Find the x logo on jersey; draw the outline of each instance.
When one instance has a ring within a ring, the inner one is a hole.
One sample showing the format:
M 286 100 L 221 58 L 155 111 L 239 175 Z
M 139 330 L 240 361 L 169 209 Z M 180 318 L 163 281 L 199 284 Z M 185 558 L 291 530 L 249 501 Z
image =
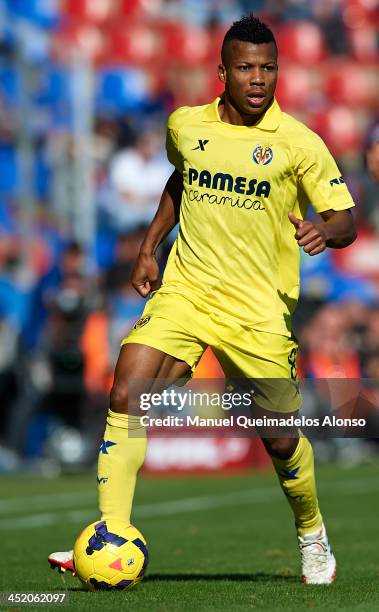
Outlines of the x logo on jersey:
M 106 440 L 104 439 L 100 446 L 99 452 L 103 453 L 104 454 L 109 454 L 107 449 L 112 446 L 116 445 L 118 443 L 115 443 L 109 440 Z
M 195 147 L 191 150 L 199 150 L 203 151 L 205 150 L 205 146 L 209 141 L 208 139 L 204 140 L 200 140 L 199 138 L 198 143 L 199 143 L 198 146 Z

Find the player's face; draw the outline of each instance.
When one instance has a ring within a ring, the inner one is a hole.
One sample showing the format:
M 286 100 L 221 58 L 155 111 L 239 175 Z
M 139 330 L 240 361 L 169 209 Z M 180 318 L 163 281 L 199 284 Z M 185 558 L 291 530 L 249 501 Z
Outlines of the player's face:
M 219 66 L 219 78 L 225 85 L 225 109 L 229 104 L 231 112 L 239 113 L 245 124 L 254 123 L 265 111 L 272 101 L 276 87 L 278 70 L 277 61 L 277 50 L 273 43 L 254 44 L 249 42 L 230 41 L 225 51 L 224 64 Z

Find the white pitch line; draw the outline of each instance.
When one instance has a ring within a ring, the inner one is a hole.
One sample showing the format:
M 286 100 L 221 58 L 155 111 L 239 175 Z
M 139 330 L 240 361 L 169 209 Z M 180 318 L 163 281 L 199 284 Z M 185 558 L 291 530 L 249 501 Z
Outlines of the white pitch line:
M 252 505 L 283 497 L 279 485 L 275 487 L 268 487 L 257 489 L 251 489 L 206 496 L 199 496 L 168 501 L 136 505 L 133 514 L 137 518 L 153 519 L 159 517 L 223 507 L 230 507 L 242 505 Z M 83 510 L 75 510 L 62 513 L 50 512 L 0 520 L 0 531 L 26 529 L 37 527 L 45 527 L 57 524 L 74 523 L 87 520 L 96 520 L 96 509 L 87 509 Z M 330 482 L 321 487 L 322 494 L 332 493 L 345 494 L 367 493 L 379 489 L 379 482 L 377 478 L 365 478 Z
M 77 505 L 83 503 L 91 502 L 96 503 L 96 484 L 92 490 L 84 491 L 75 491 L 62 493 L 54 493 L 23 497 L 18 497 L 0 500 L 0 516 L 5 516 L 18 511 L 22 512 L 39 509 L 43 510 L 47 507 L 58 505 L 58 510 L 63 506 Z M 346 480 L 336 481 L 345 488 L 345 483 L 354 486 L 360 486 L 362 482 L 369 482 L 376 479 L 372 478 L 358 479 L 356 478 L 352 481 L 347 478 Z M 257 491 L 257 489 L 250 489 L 253 491 Z M 334 487 L 335 482 L 330 486 Z M 324 486 L 328 487 L 328 482 Z
M 11 512 L 20 510 L 40 508 L 46 507 L 46 505 L 70 505 L 74 503 L 83 501 L 88 502 L 96 499 L 95 487 L 93 491 L 81 492 L 54 493 L 50 494 L 40 495 L 25 497 L 17 497 L 12 499 L 0 500 L 0 515 L 5 515 Z
M 211 496 L 201 496 L 148 504 L 136 505 L 133 511 L 133 517 L 138 518 L 153 519 L 157 517 L 173 515 L 215 508 L 261 503 L 274 498 L 280 498 L 282 494 L 279 488 L 270 488 L 238 491 L 234 493 L 218 494 Z M 9 519 L 2 519 L 0 523 L 0 532 L 6 530 L 14 530 L 48 526 L 55 524 L 75 523 L 87 519 L 96 521 L 97 513 L 95 508 L 91 509 L 70 511 L 63 514 L 54 512 L 37 514 Z

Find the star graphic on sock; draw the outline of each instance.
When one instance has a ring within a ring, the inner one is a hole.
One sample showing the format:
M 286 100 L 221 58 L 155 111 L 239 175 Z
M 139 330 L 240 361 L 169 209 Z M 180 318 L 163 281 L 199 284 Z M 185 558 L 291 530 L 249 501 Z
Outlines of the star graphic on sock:
M 99 452 L 103 453 L 104 454 L 109 454 L 107 449 L 117 444 L 118 443 L 111 442 L 113 441 L 103 439 L 103 440 L 100 446 Z
M 289 480 L 299 479 L 298 478 L 298 476 L 296 475 L 300 468 L 298 467 L 291 470 L 288 470 L 284 469 L 282 473 L 282 477 L 283 476 Z

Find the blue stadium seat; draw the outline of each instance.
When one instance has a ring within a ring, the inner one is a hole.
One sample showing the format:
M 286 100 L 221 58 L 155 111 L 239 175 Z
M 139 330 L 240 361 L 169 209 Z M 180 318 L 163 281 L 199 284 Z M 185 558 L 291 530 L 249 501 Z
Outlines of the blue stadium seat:
M 143 71 L 133 69 L 111 68 L 99 72 L 97 80 L 96 105 L 99 110 L 111 112 L 116 112 L 134 111 L 140 109 L 149 98 L 147 86 L 147 79 Z
M 18 16 L 28 20 L 46 28 L 53 28 L 58 25 L 60 18 L 60 0 L 6 0 L 8 11 L 15 16 Z
M 10 204 L 9 200 L 7 198 L 0 196 L 0 233 L 15 233 L 17 229 L 17 221 L 12 215 Z
M 40 74 L 39 89 L 35 101 L 44 104 L 55 104 L 70 99 L 70 83 L 71 75 L 68 68 L 51 63 L 43 67 L 43 69 Z
M 8 65 L 7 67 L 0 67 L 0 94 L 5 103 L 11 107 L 17 103 L 18 98 L 19 76 L 17 72 Z
M 12 144 L 2 143 L 0 145 L 0 166 L 1 170 L 0 175 L 0 194 L 10 194 L 14 193 L 19 185 L 19 180 L 17 164 L 17 157 L 15 148 Z

